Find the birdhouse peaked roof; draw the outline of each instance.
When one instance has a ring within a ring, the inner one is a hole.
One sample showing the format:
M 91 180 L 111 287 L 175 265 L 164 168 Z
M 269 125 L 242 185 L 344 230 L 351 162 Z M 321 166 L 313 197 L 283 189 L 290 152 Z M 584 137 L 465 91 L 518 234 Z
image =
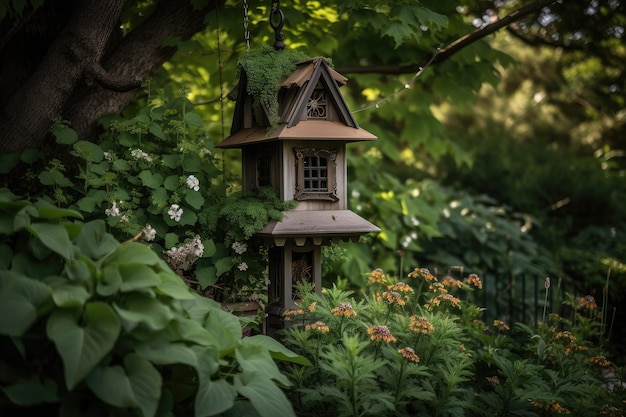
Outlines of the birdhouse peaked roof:
M 250 144 L 268 141 L 293 139 L 306 140 L 334 140 L 347 142 L 377 140 L 376 136 L 359 127 L 339 90 L 340 85 L 344 85 L 348 79 L 332 69 L 324 58 L 317 57 L 297 63 L 294 71 L 281 82 L 278 94 L 279 107 L 278 126 L 269 126 L 269 122 L 263 126 L 255 123 L 251 115 L 253 98 L 247 91 L 247 76 L 243 70 L 238 87 L 237 99 L 230 136 L 216 146 L 220 148 L 237 148 Z M 308 117 L 312 107 L 319 105 L 320 96 L 324 103 L 324 111 L 327 117 Z M 321 97 L 319 92 L 320 88 L 324 92 Z

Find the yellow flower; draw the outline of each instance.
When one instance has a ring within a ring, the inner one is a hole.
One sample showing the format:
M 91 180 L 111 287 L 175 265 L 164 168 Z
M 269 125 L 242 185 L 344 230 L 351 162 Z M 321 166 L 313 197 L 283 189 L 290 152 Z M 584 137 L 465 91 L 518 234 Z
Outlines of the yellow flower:
M 391 334 L 387 326 L 375 325 L 366 331 L 371 336 L 371 340 L 376 341 L 395 342 L 396 338 Z
M 471 274 L 465 279 L 466 283 L 474 286 L 479 289 L 482 289 L 482 284 L 481 280 L 477 274 Z
M 411 347 L 406 347 L 404 348 L 398 350 L 398 351 L 402 356 L 404 358 L 408 360 L 413 362 L 418 363 L 420 359 L 419 357 Z
M 571 332 L 567 331 L 564 331 L 560 332 L 555 335 L 555 339 L 565 339 L 572 342 L 575 341 L 576 341 L 576 336 L 574 336 Z
M 318 302 L 312 302 L 308 307 L 309 312 L 315 312 L 316 307 L 317 303 Z
M 500 331 L 506 331 L 510 330 L 510 328 L 508 324 L 503 321 L 496 319 L 493 323 L 494 327 L 495 327 Z
M 331 314 L 336 317 L 355 317 L 357 314 L 353 307 L 350 303 L 346 302 L 341 302 L 339 305 L 331 310 Z
M 429 321 L 426 317 L 413 315 L 410 318 L 409 328 L 412 332 L 422 334 L 428 334 L 434 331 L 434 327 Z
M 316 332 L 323 333 L 327 333 L 329 332 L 329 328 L 325 323 L 321 321 L 318 321 L 314 323 L 309 325 L 305 325 L 305 330 L 318 331 Z

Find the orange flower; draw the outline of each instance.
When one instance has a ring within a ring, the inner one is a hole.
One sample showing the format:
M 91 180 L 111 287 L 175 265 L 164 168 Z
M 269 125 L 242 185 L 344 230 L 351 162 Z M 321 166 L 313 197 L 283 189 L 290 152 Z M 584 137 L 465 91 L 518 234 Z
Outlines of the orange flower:
M 420 268 L 422 269 L 415 268 L 412 272 L 407 275 L 411 278 L 423 278 L 428 281 L 436 281 L 437 279 L 435 276 L 431 274 L 429 270 L 425 268 Z
M 429 321 L 426 317 L 413 315 L 410 318 L 409 328 L 412 332 L 420 334 L 428 334 L 434 331 L 434 327 Z
M 320 333 L 327 333 L 329 332 L 329 328 L 325 323 L 321 321 L 318 321 L 314 323 L 309 325 L 305 325 L 305 330 L 309 330 L 316 331 Z
M 588 359 L 591 364 L 595 364 L 601 367 L 607 368 L 611 365 L 610 363 L 605 356 L 600 355 L 592 357 Z
M 387 284 L 387 279 L 382 269 L 378 268 L 372 271 L 371 270 L 368 280 L 370 283 L 377 284 Z
M 443 278 L 441 282 L 446 287 L 454 287 L 461 288 L 461 282 L 453 277 L 448 275 Z
M 466 283 L 474 286 L 479 289 L 482 289 L 482 284 L 481 280 L 477 274 L 471 274 L 465 279 Z
M 406 302 L 399 292 L 393 291 L 386 291 L 381 294 L 377 296 L 377 300 L 380 301 L 384 301 L 389 304 L 392 305 L 396 304 L 397 305 L 402 306 L 406 304 Z
M 371 336 L 371 340 L 376 341 L 395 342 L 396 338 L 391 334 L 387 326 L 375 325 L 366 331 Z
M 313 302 L 307 307 L 310 313 L 311 312 L 315 312 L 316 307 L 317 303 L 318 302 Z
M 398 350 L 398 351 L 402 356 L 404 358 L 408 360 L 413 362 L 418 363 L 420 359 L 419 357 L 411 347 L 406 347 L 404 348 Z
M 355 317 L 357 314 L 353 307 L 350 303 L 346 302 L 341 302 L 339 305 L 331 310 L 331 314 L 336 317 Z
M 594 297 L 590 295 L 586 295 L 588 296 L 576 298 L 576 301 L 577 307 L 582 309 L 589 310 L 593 310 L 597 309 L 597 305 Z
M 413 288 L 409 285 L 403 282 L 398 282 L 398 283 L 391 285 L 387 287 L 390 291 L 394 291 L 402 293 L 412 293 L 414 292 Z
M 508 324 L 503 321 L 496 319 L 493 323 L 494 327 L 495 327 L 500 331 L 506 331 L 510 330 L 510 328 Z
M 288 309 L 290 310 L 286 310 L 283 314 L 285 320 L 293 320 L 294 316 L 302 315 L 304 314 L 304 310 L 302 309 Z

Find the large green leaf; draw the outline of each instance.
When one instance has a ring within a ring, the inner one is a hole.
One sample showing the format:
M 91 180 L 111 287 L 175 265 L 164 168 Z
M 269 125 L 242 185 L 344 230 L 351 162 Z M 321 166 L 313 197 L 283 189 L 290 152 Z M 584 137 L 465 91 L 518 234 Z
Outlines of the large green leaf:
M 118 292 L 122 285 L 122 278 L 117 264 L 112 264 L 108 265 L 105 265 L 102 269 L 101 279 L 98 281 L 97 285 L 96 290 L 98 294 L 106 297 L 114 294 Z
M 119 269 L 122 280 L 121 291 L 126 292 L 132 291 L 140 289 L 156 287 L 162 282 L 152 268 L 143 264 L 134 263 L 132 264 L 120 264 Z
M 297 363 L 302 365 L 311 366 L 309 360 L 288 349 L 282 344 L 275 339 L 271 337 L 263 335 L 254 335 L 254 336 L 243 338 L 241 343 L 245 346 L 250 346 L 252 345 L 261 347 L 269 351 L 272 357 L 275 359 Z
M 185 300 L 193 299 L 194 295 L 191 291 L 190 287 L 186 285 L 182 279 L 177 275 L 171 272 L 166 271 L 162 271 L 157 274 L 161 282 L 156 290 L 161 294 L 165 295 L 174 299 Z
M 0 334 L 12 336 L 22 336 L 38 318 L 38 311 L 49 299 L 51 295 L 51 289 L 46 285 L 36 280 L 31 279 L 10 271 L 0 271 Z
M 65 381 L 68 389 L 73 389 L 79 382 L 83 380 L 105 355 L 109 353 L 115 344 L 121 329 L 121 324 L 112 308 L 107 304 L 100 302 L 86 304 L 84 311 L 77 309 L 59 309 L 53 312 L 47 323 L 47 335 L 54 342 L 58 352 L 62 359 L 65 373 Z
M 57 386 L 52 380 L 47 380 L 43 382 L 38 379 L 34 379 L 26 381 L 21 381 L 12 385 L 0 388 L 5 395 L 9 398 L 12 403 L 22 406 L 30 406 L 45 403 L 51 403 L 58 402 L 57 390 Z
M 52 297 L 56 306 L 63 307 L 82 306 L 89 299 L 91 295 L 84 286 L 80 285 L 60 285 L 52 287 Z
M 177 329 L 181 336 L 182 340 L 205 347 L 218 347 L 220 343 L 216 337 L 205 329 L 199 322 L 192 320 L 181 318 L 176 318 L 176 322 L 178 327 Z
M 274 380 L 286 386 L 290 385 L 289 379 L 285 375 L 281 373 L 276 364 L 265 347 L 251 343 L 244 344 L 243 342 L 235 349 L 236 358 L 244 374 L 253 373 L 257 373 L 264 376 L 266 378 Z
M 106 230 L 106 225 L 104 220 L 95 220 L 84 225 L 80 233 L 77 237 L 74 242 L 86 256 L 92 259 L 99 259 L 114 250 L 120 243 L 111 235 Z
M 86 380 L 87 385 L 101 400 L 116 407 L 125 408 L 140 408 L 142 417 L 150 417 L 155 416 L 161 394 L 162 379 L 160 374 L 149 361 L 136 354 L 130 354 L 124 357 L 124 369 L 120 366 L 106 367 L 97 367 L 90 374 Z
M 295 417 L 295 413 L 291 404 L 279 387 L 264 375 L 258 372 L 245 372 L 242 376 L 237 375 L 235 381 L 235 385 L 240 394 L 249 399 L 254 408 L 264 417 L 273 417 L 277 416 L 286 417 Z
M 198 360 L 193 350 L 185 344 L 181 343 L 153 343 L 149 342 L 144 344 L 138 344 L 135 349 L 138 354 L 145 359 L 157 365 L 162 365 L 183 364 L 193 367 L 194 369 L 198 367 Z
M 120 264 L 127 264 L 125 263 L 137 264 L 154 265 L 159 263 L 159 259 L 155 252 L 150 249 L 149 247 L 142 243 L 136 242 L 130 242 L 118 246 L 111 256 L 107 258 L 107 262 L 114 262 Z
M 127 331 L 131 331 L 140 325 L 144 325 L 153 330 L 159 330 L 165 328 L 169 322 L 173 317 L 172 311 L 164 304 L 160 301 L 146 294 L 134 293 L 129 293 L 123 300 L 123 304 L 114 304 L 115 311 L 119 314 L 123 321 L 123 326 Z
M 58 224 L 40 223 L 32 223 L 25 228 L 30 231 L 36 237 L 47 247 L 67 260 L 73 261 L 74 256 L 74 251 L 73 246 L 69 238 L 69 234 L 64 226 Z
M 201 193 L 198 191 L 189 190 L 185 196 L 185 201 L 191 206 L 197 210 L 201 209 L 205 201 L 205 200 Z
M 195 417 L 213 416 L 224 412 L 232 408 L 238 391 L 224 379 L 212 380 L 206 379 L 201 381 L 195 401 Z M 274 416 L 282 416 L 279 413 Z
M 80 219 L 84 219 L 80 212 L 73 210 L 56 207 L 56 206 L 44 200 L 40 200 L 32 204 L 35 207 L 40 218 L 52 219 L 66 217 L 71 217 Z

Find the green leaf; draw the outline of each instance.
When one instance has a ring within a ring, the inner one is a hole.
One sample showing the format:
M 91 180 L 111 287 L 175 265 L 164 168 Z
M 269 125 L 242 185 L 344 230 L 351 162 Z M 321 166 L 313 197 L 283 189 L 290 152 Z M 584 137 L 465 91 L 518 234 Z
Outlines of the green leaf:
M 136 354 L 132 353 L 124 357 L 124 369 L 119 366 L 95 368 L 86 381 L 90 389 L 103 401 L 116 407 L 125 408 L 140 408 L 144 417 L 155 416 L 161 395 L 162 379 L 160 374 L 150 362 Z
M 256 335 L 242 339 L 242 343 L 244 346 L 251 345 L 262 347 L 270 352 L 272 358 L 295 363 L 307 366 L 311 366 L 309 360 L 299 355 L 288 349 L 282 344 L 275 339 L 271 337 L 263 335 Z
M 124 299 L 122 304 L 114 304 L 115 310 L 123 320 L 123 326 L 127 331 L 131 331 L 140 325 L 144 325 L 153 330 L 159 330 L 164 329 L 173 317 L 172 311 L 163 303 L 159 300 L 145 294 L 137 293 L 130 293 Z
M 155 287 L 159 285 L 161 281 L 153 269 L 146 265 L 138 263 L 132 264 L 120 264 L 119 269 L 122 280 L 121 291 L 126 292 Z
M 201 209 L 205 201 L 205 200 L 201 193 L 196 191 L 190 190 L 186 193 L 185 197 L 185 201 L 191 206 L 197 210 Z
M 217 415 L 231 409 L 233 407 L 235 399 L 237 395 L 237 390 L 224 379 L 211 380 L 207 379 L 201 381 L 195 400 L 196 417 L 212 416 Z M 274 416 L 282 416 L 280 413 Z
M 84 286 L 67 284 L 67 285 L 52 286 L 52 295 L 55 305 L 62 307 L 70 307 L 74 306 L 78 307 L 82 307 L 92 295 L 83 287 Z
M 0 156 L 0 174 L 8 174 L 20 161 L 20 154 L 16 152 L 15 153 L 11 153 Z
M 289 379 L 285 375 L 281 373 L 276 364 L 271 357 L 268 350 L 262 344 L 248 343 L 242 341 L 235 351 L 236 358 L 242 370 L 245 374 L 252 373 L 258 373 L 266 378 L 274 380 L 286 386 L 290 385 Z
M 86 304 L 84 311 L 77 309 L 59 309 L 53 312 L 48 321 L 46 329 L 48 337 L 55 343 L 58 352 L 62 359 L 65 373 L 65 381 L 68 389 L 72 389 L 89 374 L 99 361 L 109 353 L 115 344 L 121 329 L 121 325 L 115 313 L 110 306 L 101 302 L 95 302 Z
M 74 250 L 67 231 L 65 227 L 57 224 L 41 223 L 32 223 L 25 228 L 37 238 L 47 247 L 67 260 L 73 261 L 74 257 Z
M 163 271 L 158 273 L 160 283 L 157 289 L 158 292 L 177 300 L 184 300 L 193 299 L 194 295 L 189 287 L 183 281 L 179 276 L 171 272 Z
M 159 173 L 154 173 L 148 170 L 144 170 L 139 174 L 139 178 L 142 180 L 142 184 L 148 188 L 157 189 L 163 184 L 163 176 Z
M 250 400 L 251 404 L 262 417 L 273 417 L 277 416 L 286 417 L 295 417 L 295 413 L 291 404 L 279 387 L 265 376 L 257 372 L 246 373 L 243 377 L 236 376 L 236 386 L 239 393 Z
M 216 273 L 218 277 L 220 276 L 231 269 L 233 265 L 233 258 L 231 257 L 223 257 L 225 258 L 220 258 L 215 264 L 216 269 Z
M 179 242 L 179 238 L 177 234 L 175 233 L 167 233 L 164 238 L 165 243 L 165 247 L 168 249 L 173 247 L 176 246 Z
M 51 296 L 52 291 L 48 286 L 39 281 L 25 277 L 10 271 L 0 271 L 0 334 L 12 336 L 22 336 L 38 318 L 41 307 L 44 306 Z
M 73 144 L 74 149 L 80 157 L 84 159 L 88 162 L 98 163 L 103 160 L 104 152 L 100 147 L 100 146 L 94 143 L 82 140 L 81 140 Z
M 166 167 L 174 169 L 179 167 L 181 161 L 181 157 L 180 154 L 173 154 L 169 155 L 163 155 L 162 157 L 163 165 Z
M 179 176 L 175 175 L 171 175 L 166 178 L 164 182 L 164 186 L 166 190 L 172 191 L 176 190 L 179 186 Z
M 36 208 L 40 218 L 50 219 L 54 219 L 68 217 L 83 219 L 83 217 L 78 211 L 67 209 L 57 207 L 51 203 L 44 200 L 40 200 L 32 204 Z
M 80 233 L 74 241 L 75 243 L 86 256 L 92 259 L 98 259 L 112 252 L 119 246 L 119 242 L 110 234 L 106 230 L 106 226 L 104 220 L 96 220 L 84 224 Z
M 198 114 L 194 112 L 187 112 L 184 117 L 187 123 L 191 126 L 200 128 L 203 126 L 203 122 L 202 117 Z
M 57 143 L 67 145 L 71 145 L 78 141 L 78 136 L 76 132 L 72 129 L 66 126 L 61 125 L 52 129 L 52 133 L 56 138 Z
M 56 383 L 50 380 L 42 382 L 36 379 L 26 381 L 22 381 L 15 384 L 0 388 L 2 391 L 10 400 L 14 404 L 25 407 L 46 403 L 53 403 L 58 402 L 58 391 Z
M 35 162 L 42 156 L 40 151 L 35 149 L 25 149 L 20 156 L 21 161 L 22 161 L 27 164 L 32 164 Z
M 195 353 L 190 347 L 183 343 L 156 343 L 154 344 L 138 344 L 135 349 L 138 354 L 143 358 L 157 365 L 166 365 L 181 364 L 190 366 L 194 368 L 198 368 L 198 360 Z
M 162 129 L 160 125 L 156 123 L 151 123 L 149 127 L 149 132 L 160 139 L 166 140 L 166 136 Z
M 120 264 L 132 263 L 136 264 L 155 265 L 161 262 L 160 260 L 154 251 L 153 251 L 143 243 L 135 242 L 130 242 L 118 246 L 114 252 L 107 258 L 107 262 L 114 262 Z
M 194 275 L 200 284 L 203 290 L 213 285 L 218 281 L 218 277 L 216 273 L 216 268 L 213 266 L 207 266 L 209 267 L 196 268 Z

